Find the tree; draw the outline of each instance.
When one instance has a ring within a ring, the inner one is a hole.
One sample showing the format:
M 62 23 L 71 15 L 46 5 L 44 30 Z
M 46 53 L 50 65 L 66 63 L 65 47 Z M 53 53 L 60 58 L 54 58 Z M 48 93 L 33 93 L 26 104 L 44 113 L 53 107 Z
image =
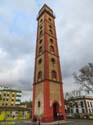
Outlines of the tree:
M 76 83 L 80 84 L 82 89 L 83 90 L 88 93 L 92 92 L 93 94 L 93 63 L 87 63 L 89 64 L 85 66 L 80 69 L 78 73 L 73 73 L 73 75 L 75 79 Z
M 26 105 L 28 107 L 32 108 L 32 101 L 30 99 L 29 101 L 25 101 L 20 104 L 22 104 Z
M 70 92 L 66 92 L 65 95 L 65 100 L 73 99 L 74 98 L 81 95 L 81 90 L 79 88 L 78 90 L 74 90 Z
M 74 99 L 77 97 L 81 96 L 81 89 L 79 88 L 80 89 L 69 91 L 71 92 L 66 92 L 65 95 L 65 101 L 66 109 L 66 113 L 70 113 L 70 108 L 77 105 L 77 103 Z

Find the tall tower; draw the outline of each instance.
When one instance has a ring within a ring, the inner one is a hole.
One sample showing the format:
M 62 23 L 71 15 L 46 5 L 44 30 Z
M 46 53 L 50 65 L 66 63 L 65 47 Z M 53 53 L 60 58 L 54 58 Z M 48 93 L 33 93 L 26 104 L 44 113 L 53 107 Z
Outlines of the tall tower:
M 65 116 L 64 105 L 63 88 L 61 71 L 60 67 L 60 63 L 58 49 L 56 34 L 55 22 L 54 21 L 55 17 L 53 12 L 45 3 L 44 5 L 40 10 L 38 14 L 37 20 L 38 22 L 37 36 L 36 47 L 36 54 L 35 63 L 34 78 L 33 91 L 33 95 L 32 114 L 32 119 L 40 119 L 43 121 L 52 121 L 60 118 L 65 120 L 66 118 Z

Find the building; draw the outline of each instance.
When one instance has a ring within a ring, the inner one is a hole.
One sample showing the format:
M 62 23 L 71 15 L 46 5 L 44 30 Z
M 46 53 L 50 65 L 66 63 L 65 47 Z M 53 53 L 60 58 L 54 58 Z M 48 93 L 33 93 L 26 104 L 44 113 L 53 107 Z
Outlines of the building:
M 14 107 L 2 107 L 1 105 L 0 110 L 0 122 L 2 121 L 6 121 L 10 120 L 8 121 L 19 120 L 28 120 L 29 119 L 30 121 L 31 117 L 31 108 L 19 107 L 18 106 Z
M 10 107 L 14 106 L 19 105 L 21 101 L 21 97 L 22 93 L 20 90 L 16 90 L 8 88 L 9 87 L 4 87 L 0 86 L 0 106 L 9 107 L 10 105 Z
M 38 22 L 37 34 L 36 49 L 35 67 L 34 74 L 33 94 L 32 115 L 32 118 L 33 120 L 40 119 L 40 120 L 45 122 L 47 121 L 51 121 L 59 119 L 66 119 L 65 115 L 64 106 L 63 89 L 62 76 L 61 72 L 59 56 L 58 49 L 56 33 L 55 20 L 54 22 L 55 17 L 52 9 L 50 8 L 45 4 L 40 10 L 38 14 L 37 20 Z
M 76 114 L 93 114 L 93 97 L 83 96 L 81 97 L 76 97 L 72 99 L 68 100 L 68 108 L 69 110 L 68 109 L 69 113 Z

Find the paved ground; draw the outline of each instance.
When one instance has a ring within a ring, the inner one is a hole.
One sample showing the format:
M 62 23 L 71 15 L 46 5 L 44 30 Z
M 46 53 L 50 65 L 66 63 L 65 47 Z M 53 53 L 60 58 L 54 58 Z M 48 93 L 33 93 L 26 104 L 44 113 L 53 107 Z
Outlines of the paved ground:
M 48 125 L 49 125 L 93 125 L 93 120 L 71 120 L 64 122 L 64 120 L 62 124 L 62 122 L 60 123 L 61 122 L 51 123 L 49 124 L 48 122 Z M 0 123 L 0 125 L 37 125 L 39 124 L 35 123 L 34 124 L 29 121 L 19 121 L 15 122 L 11 122 L 7 123 L 9 122 L 4 122 Z M 47 124 L 43 123 L 40 125 L 47 125 Z
M 71 120 L 69 123 L 69 121 L 66 123 L 60 124 L 63 125 L 93 125 L 93 120 Z

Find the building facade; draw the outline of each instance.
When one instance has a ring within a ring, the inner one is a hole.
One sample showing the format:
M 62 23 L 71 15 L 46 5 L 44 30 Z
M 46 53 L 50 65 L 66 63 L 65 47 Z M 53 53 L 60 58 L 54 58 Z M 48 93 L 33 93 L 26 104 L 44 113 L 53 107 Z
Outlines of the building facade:
M 38 14 L 37 20 L 38 22 L 37 34 L 36 49 L 35 67 L 34 74 L 33 94 L 32 115 L 32 119 L 39 119 L 42 121 L 52 121 L 59 118 L 60 116 L 60 119 L 66 119 L 65 115 L 64 106 L 63 87 L 61 70 L 60 65 L 59 55 L 58 50 L 57 40 L 56 33 L 55 20 L 54 22 L 55 17 L 52 9 L 50 8 L 46 5 L 44 5 L 40 10 Z
M 69 113 L 76 114 L 93 114 L 93 97 L 81 96 L 83 97 L 77 97 L 72 99 L 68 101 L 69 107 Z
M 2 121 L 6 121 L 4 120 L 8 121 L 9 119 L 9 121 L 16 120 L 28 120 L 29 119 L 30 121 L 31 117 L 31 108 L 17 107 L 19 106 L 15 107 L 2 107 L 1 105 L 0 110 L 0 123 Z
M 21 98 L 22 92 L 18 90 L 11 89 L 6 87 L 0 87 L 0 106 L 9 107 L 15 106 L 20 104 L 21 100 Z

